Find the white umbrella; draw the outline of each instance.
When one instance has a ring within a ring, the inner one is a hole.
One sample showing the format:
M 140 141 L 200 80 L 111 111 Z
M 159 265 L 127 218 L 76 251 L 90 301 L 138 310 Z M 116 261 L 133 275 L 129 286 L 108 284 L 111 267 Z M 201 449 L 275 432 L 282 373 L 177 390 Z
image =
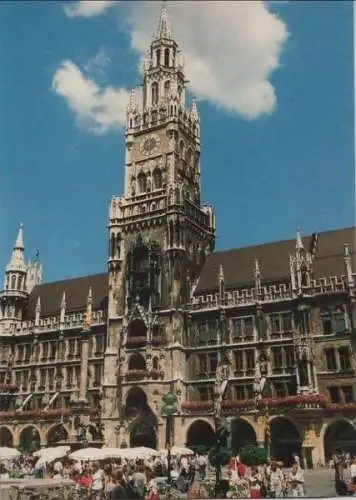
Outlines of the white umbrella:
M 194 453 L 194 451 L 188 448 L 184 447 L 173 446 L 171 449 L 171 455 L 177 456 L 176 455 L 182 456 L 191 455 L 195 454 Z M 168 451 L 166 449 L 161 452 L 165 455 L 167 455 Z
M 39 459 L 36 464 L 36 467 L 39 467 L 45 465 L 61 458 L 67 455 L 67 454 L 70 450 L 70 446 L 61 446 L 57 447 L 49 448 L 41 450 L 42 452 L 40 455 Z
M 127 452 L 128 448 L 118 448 L 104 447 L 101 449 L 103 453 L 104 453 L 110 458 L 127 458 L 129 457 L 129 453 Z
M 59 453 L 59 454 L 63 452 L 63 456 L 65 456 L 70 450 L 70 446 L 59 446 L 55 447 L 51 447 L 43 448 L 33 453 L 33 456 L 38 457 L 40 457 L 44 455 L 44 454 Z M 60 456 L 57 458 L 61 458 Z
M 83 461 L 90 461 L 103 460 L 107 458 L 108 458 L 108 456 L 105 451 L 105 449 L 93 448 L 84 448 L 86 449 L 81 449 L 74 452 L 69 455 L 70 460 Z
M 0 447 L 0 460 L 12 460 L 16 458 L 21 455 L 21 452 L 14 448 L 6 447 Z
M 132 448 L 127 448 L 126 451 L 127 454 L 127 458 L 133 458 L 146 459 L 159 455 L 158 451 L 150 448 L 144 447 L 134 447 Z

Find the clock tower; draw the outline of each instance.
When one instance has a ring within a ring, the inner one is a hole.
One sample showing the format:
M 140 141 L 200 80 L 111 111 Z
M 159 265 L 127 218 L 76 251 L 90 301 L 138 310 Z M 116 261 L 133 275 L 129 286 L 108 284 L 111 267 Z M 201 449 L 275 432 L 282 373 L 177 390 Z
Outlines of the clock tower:
M 215 214 L 213 206 L 201 204 L 200 167 L 200 121 L 195 99 L 188 108 L 186 104 L 186 81 L 181 53 L 172 35 L 165 2 L 163 2 L 157 31 L 145 56 L 142 68 L 143 80 L 140 93 L 132 90 L 127 109 L 127 120 L 125 134 L 125 169 L 124 196 L 112 198 L 109 209 L 108 310 L 108 344 L 105 363 L 105 401 L 108 406 L 104 411 L 108 419 L 117 417 L 117 407 L 125 398 L 125 383 L 121 383 L 121 396 L 116 392 L 118 384 L 114 374 L 120 373 L 121 381 L 125 379 L 127 367 L 127 345 L 131 321 L 141 320 L 145 325 L 140 335 L 147 335 L 148 346 L 152 347 L 152 327 L 154 323 L 164 330 L 167 344 L 173 341 L 172 314 L 176 317 L 175 342 L 183 342 L 184 306 L 188 301 L 192 283 L 197 279 L 208 254 L 213 251 L 215 242 Z M 165 371 L 169 377 L 169 371 L 166 364 Z

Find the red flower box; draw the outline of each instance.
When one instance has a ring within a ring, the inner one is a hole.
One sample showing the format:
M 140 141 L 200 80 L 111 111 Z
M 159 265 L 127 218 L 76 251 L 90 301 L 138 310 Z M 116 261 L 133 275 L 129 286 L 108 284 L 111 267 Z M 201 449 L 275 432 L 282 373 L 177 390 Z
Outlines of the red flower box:
M 0 391 L 14 391 L 18 389 L 18 387 L 14 384 L 3 383 L 1 384 L 0 385 Z
M 162 378 L 164 375 L 164 371 L 156 369 L 152 369 L 149 373 L 151 377 L 155 379 Z
M 256 401 L 254 399 L 232 400 L 224 400 L 222 403 L 222 409 L 227 411 L 232 410 L 250 410 L 258 408 L 276 408 L 315 407 L 319 407 L 323 408 L 327 407 L 327 398 L 323 395 L 294 395 L 281 398 L 274 397 L 261 399 L 256 406 Z M 188 411 L 211 411 L 213 408 L 213 401 L 197 401 L 195 402 L 187 402 L 182 404 L 182 409 Z
M 146 337 L 142 336 L 135 337 L 135 336 L 133 337 L 128 337 L 126 345 L 129 347 L 130 346 L 136 346 L 145 345 L 147 340 Z
M 6 411 L 0 412 L 0 421 L 8 419 L 17 420 L 53 420 L 59 419 L 62 417 L 67 417 L 71 415 L 71 409 L 65 408 L 59 409 L 50 409 L 46 410 L 42 409 L 19 411 Z M 90 415 L 97 415 L 100 413 L 100 409 L 96 408 L 92 408 L 88 411 Z

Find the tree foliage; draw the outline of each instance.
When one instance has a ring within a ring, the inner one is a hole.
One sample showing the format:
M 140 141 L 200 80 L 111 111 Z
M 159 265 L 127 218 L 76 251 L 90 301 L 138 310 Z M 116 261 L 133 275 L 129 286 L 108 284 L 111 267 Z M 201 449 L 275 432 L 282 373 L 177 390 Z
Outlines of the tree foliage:
M 209 454 L 209 461 L 214 468 L 218 465 L 222 466 L 226 465 L 229 461 L 232 455 L 232 454 L 231 450 L 225 447 L 220 447 L 214 446 L 210 449 Z
M 248 466 L 255 466 L 259 465 L 263 463 L 267 460 L 267 454 L 265 449 L 260 447 L 253 444 L 248 444 L 241 449 L 239 453 L 240 459 L 242 463 Z

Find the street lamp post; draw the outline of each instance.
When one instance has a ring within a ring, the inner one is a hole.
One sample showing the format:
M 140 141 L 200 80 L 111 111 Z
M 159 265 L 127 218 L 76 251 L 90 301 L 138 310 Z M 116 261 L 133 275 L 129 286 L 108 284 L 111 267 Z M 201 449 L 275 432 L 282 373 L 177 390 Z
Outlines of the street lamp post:
M 172 436 L 173 420 L 173 416 L 177 411 L 177 396 L 171 392 L 168 392 L 162 399 L 164 404 L 162 410 L 162 414 L 166 416 L 166 443 L 167 454 L 168 478 L 168 482 L 169 488 L 171 485 L 171 456 Z

